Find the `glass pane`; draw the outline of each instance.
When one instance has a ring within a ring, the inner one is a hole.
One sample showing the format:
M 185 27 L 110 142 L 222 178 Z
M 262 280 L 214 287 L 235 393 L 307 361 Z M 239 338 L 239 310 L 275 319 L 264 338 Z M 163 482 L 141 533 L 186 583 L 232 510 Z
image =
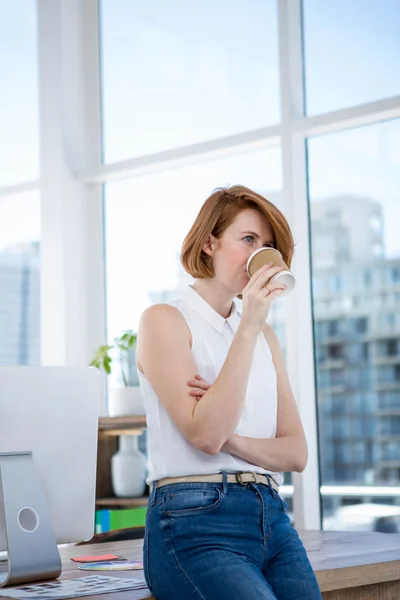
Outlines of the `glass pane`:
M 105 162 L 112 162 L 140 155 L 144 155 L 242 132 L 276 123 L 280 120 L 277 25 L 277 0 L 251 0 L 245 5 L 238 0 L 207 0 L 187 3 L 181 0 L 157 1 L 148 4 L 135 0 L 101 0 L 102 89 L 104 126 L 103 134 Z
M 305 71 L 307 106 L 307 114 L 311 115 L 344 108 L 400 94 L 399 66 L 400 62 L 400 4 L 395 0 L 336 0 L 332 2 L 322 2 L 318 0 L 303 0 Z
M 0 365 L 34 365 L 40 363 L 40 334 L 39 319 L 40 315 L 39 298 L 39 275 L 40 206 L 39 191 L 34 191 L 11 196 L 0 196 L 0 356 Z
M 353 130 L 312 138 L 308 142 L 313 270 L 312 274 L 316 344 L 316 359 L 324 514 L 323 521 L 325 529 L 346 529 L 400 531 L 400 511 L 390 487 L 400 484 L 400 457 L 398 439 L 400 428 L 400 217 L 399 209 L 400 171 L 400 119 Z M 387 488 L 387 499 L 374 492 L 378 485 Z M 373 486 L 372 493 L 364 486 Z
M 39 169 L 38 162 L 38 113 L 36 4 L 35 0 L 0 0 L 0 96 L 1 100 L 0 123 L 0 185 L 8 185 L 38 178 Z

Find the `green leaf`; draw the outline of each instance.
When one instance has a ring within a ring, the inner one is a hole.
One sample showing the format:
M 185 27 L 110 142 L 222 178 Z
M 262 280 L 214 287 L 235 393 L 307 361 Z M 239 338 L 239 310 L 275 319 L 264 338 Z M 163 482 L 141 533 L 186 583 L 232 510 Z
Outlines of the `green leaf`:
M 100 369 L 103 368 L 107 374 L 111 374 L 111 368 L 112 358 L 110 354 L 113 350 L 119 350 L 119 361 L 122 363 L 124 359 L 124 354 L 128 352 L 135 347 L 137 336 L 132 329 L 130 329 L 123 332 L 120 337 L 115 337 L 113 345 L 105 344 L 99 347 L 96 351 L 90 363 L 91 366 L 94 366 Z
M 110 345 L 103 345 L 102 347 L 101 345 L 98 351 L 101 353 L 106 353 L 114 347 Z
M 111 374 L 111 370 L 110 365 L 108 362 L 105 362 L 104 365 L 104 369 L 107 374 Z

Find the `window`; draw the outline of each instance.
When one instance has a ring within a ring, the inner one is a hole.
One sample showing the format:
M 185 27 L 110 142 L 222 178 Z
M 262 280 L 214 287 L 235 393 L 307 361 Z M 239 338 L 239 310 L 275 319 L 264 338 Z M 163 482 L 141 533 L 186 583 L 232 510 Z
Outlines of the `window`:
M 329 321 L 328 324 L 328 335 L 333 337 L 334 336 L 338 335 L 339 331 L 338 322 L 336 321 Z
M 327 352 L 328 350 L 328 355 L 329 359 L 335 360 L 342 359 L 343 357 L 343 347 L 340 345 L 328 345 Z
M 137 0 L 101 0 L 102 86 L 104 125 L 104 158 L 107 163 L 240 133 L 277 123 L 280 119 L 280 103 L 278 57 L 277 0 L 252 1 L 246 6 L 240 0 L 207 0 L 187 3 L 177 0 L 144 3 Z
M 368 324 L 368 323 L 367 319 L 363 317 L 364 318 L 357 318 L 354 322 L 354 328 L 356 333 L 363 334 L 367 332 Z
M 400 138 L 400 120 L 393 120 L 377 124 L 311 138 L 308 142 L 308 169 L 313 276 L 346 283 L 341 286 L 331 286 L 335 307 L 334 320 L 329 311 L 322 306 L 314 313 L 316 354 L 320 356 L 326 346 L 332 354 L 332 336 L 340 336 L 340 344 L 343 348 L 344 364 L 331 371 L 331 384 L 344 386 L 334 392 L 344 392 L 350 397 L 348 402 L 334 401 L 335 411 L 332 428 L 327 417 L 323 418 L 323 398 L 327 388 L 326 378 L 317 377 L 320 446 L 341 444 L 336 448 L 336 463 L 331 465 L 321 462 L 321 484 L 388 485 L 387 465 L 380 452 L 380 434 L 388 444 L 396 444 L 399 431 L 397 412 L 400 408 L 398 390 L 400 378 L 400 365 L 389 364 L 397 354 L 400 341 L 400 329 L 396 329 L 396 313 L 384 313 L 381 307 L 382 298 L 388 307 L 387 295 L 393 288 L 392 271 L 400 257 L 398 194 L 400 187 L 400 148 L 396 140 Z M 332 239 L 331 255 L 324 254 L 324 265 L 315 258 L 314 239 L 319 240 L 321 236 Z M 343 301 L 357 288 L 364 291 L 365 301 L 357 308 Z M 348 254 L 342 257 L 338 251 L 339 241 L 344 236 L 348 241 Z M 318 3 L 321 11 L 339 10 L 343 3 L 336 4 Z M 351 445 L 350 459 L 345 461 L 343 451 L 347 444 Z M 383 252 L 377 259 L 374 251 L 375 244 L 381 245 Z M 336 226 L 332 224 L 332 214 L 336 211 L 340 212 L 336 216 Z M 399 485 L 400 479 L 394 481 L 394 472 L 390 474 L 392 484 Z M 390 333 L 390 338 L 382 341 L 382 336 Z M 346 42 L 346 24 L 343 22 L 344 36 Z M 324 448 L 322 456 L 331 454 Z M 353 4 L 349 3 L 348 10 L 353 11 Z M 377 408 L 379 397 L 381 410 Z
M 392 333 L 393 329 L 396 328 L 396 315 L 393 313 L 384 313 L 379 315 L 378 320 L 379 318 L 379 326 L 382 330 L 383 332 Z
M 353 399 L 353 409 L 355 413 L 361 413 L 374 414 L 377 408 L 377 394 L 372 392 L 363 391 L 358 393 L 354 394 Z
M 1 138 L 0 147 L 0 187 L 37 179 L 39 175 L 38 158 L 38 101 L 37 68 L 36 2 L 32 0 L 2 0 L 0 7 L 0 96 L 1 100 L 0 123 Z
M 357 343 L 353 343 L 346 346 L 346 357 L 350 364 L 356 364 L 368 360 L 368 345 L 364 343 L 364 344 Z
M 386 356 L 395 356 L 399 355 L 398 348 L 400 348 L 400 341 L 395 339 L 387 340 Z
M 400 283 L 400 267 L 392 267 L 391 272 L 391 281 L 396 284 L 399 283 Z
M 376 425 L 372 417 L 365 417 L 363 418 L 357 418 L 353 419 L 352 428 L 352 434 L 353 438 L 359 438 L 365 440 L 372 437 L 377 434 L 377 430 Z
M 366 288 L 370 288 L 372 283 L 372 274 L 370 270 L 365 270 L 364 273 L 364 284 Z
M 392 75 L 397 72 L 400 59 L 400 4 L 394 0 L 361 0 L 326 2 L 318 0 L 303 0 L 305 71 L 307 114 L 311 115 L 336 110 L 393 96 L 400 94 L 400 78 Z
M 0 8 L 0 96 L 1 100 L 0 123 L 0 187 L 18 185 L 38 178 L 38 107 L 36 2 L 32 0 L 1 1 Z M 40 208 L 39 192 L 34 190 L 13 193 L 3 190 L 0 198 L 0 365 L 32 365 L 40 363 L 39 319 L 40 315 L 39 300 L 39 274 Z
M 344 381 L 344 374 L 343 370 L 338 369 L 335 369 L 331 370 L 331 384 L 334 386 L 339 385 L 343 385 Z
M 333 412 L 338 413 L 344 413 L 346 410 L 346 404 L 348 408 L 348 398 L 345 396 L 339 395 L 334 395 L 332 398 L 332 408 Z
M 350 427 L 351 423 L 349 419 L 345 417 L 334 417 L 333 420 L 333 437 L 340 439 L 344 439 L 349 438 L 350 432 Z
M 383 460 L 392 461 L 400 461 L 400 448 L 398 444 L 393 442 L 389 443 L 384 443 L 382 446 L 382 456 Z
M 32 365 L 40 363 L 39 323 L 40 310 L 39 303 L 39 251 L 40 229 L 39 192 L 28 192 L 5 197 L 0 196 L 0 359 L 0 365 Z
M 394 417 L 383 417 L 381 420 L 381 435 L 390 436 L 390 435 L 397 436 L 400 434 L 400 416 Z
M 351 459 L 350 446 L 347 442 L 337 442 L 334 448 L 334 462 L 343 464 L 347 463 L 351 463 Z
M 398 409 L 400 406 L 400 390 L 398 391 L 391 391 L 381 392 L 379 395 L 379 403 L 380 409 Z

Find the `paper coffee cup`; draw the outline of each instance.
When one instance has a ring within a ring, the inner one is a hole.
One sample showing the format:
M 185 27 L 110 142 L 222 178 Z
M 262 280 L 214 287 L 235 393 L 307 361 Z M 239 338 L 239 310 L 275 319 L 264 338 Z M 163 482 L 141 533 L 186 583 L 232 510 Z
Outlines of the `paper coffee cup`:
M 251 278 L 257 270 L 267 263 L 272 263 L 273 266 L 280 266 L 286 269 L 273 276 L 270 280 L 272 282 L 279 279 L 287 288 L 279 293 L 281 297 L 289 294 L 293 289 L 295 285 L 295 278 L 293 274 L 284 262 L 281 253 L 274 248 L 268 248 L 264 247 L 258 249 L 251 254 L 247 262 L 247 272 Z

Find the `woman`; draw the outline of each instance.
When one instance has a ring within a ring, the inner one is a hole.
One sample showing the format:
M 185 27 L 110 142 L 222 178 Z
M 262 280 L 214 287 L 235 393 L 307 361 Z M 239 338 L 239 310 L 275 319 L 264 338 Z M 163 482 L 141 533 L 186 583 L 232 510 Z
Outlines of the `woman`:
M 194 281 L 176 302 L 151 306 L 142 314 L 138 334 L 137 363 L 147 417 L 152 468 L 147 483 L 152 485 L 148 506 L 144 547 L 144 571 L 147 584 L 157 600 L 226 599 L 312 600 L 321 598 L 319 587 L 303 546 L 286 513 L 286 504 L 278 494 L 284 471 L 303 471 L 307 462 L 307 444 L 276 335 L 266 321 L 271 304 L 284 288 L 282 283 L 269 281 L 281 268 L 266 264 L 249 279 L 245 265 L 251 253 L 262 246 L 277 247 L 289 267 L 294 247 L 292 235 L 286 219 L 274 205 L 258 194 L 242 186 L 217 190 L 206 200 L 183 244 L 181 262 Z M 233 301 L 236 296 L 242 296 L 242 315 Z

